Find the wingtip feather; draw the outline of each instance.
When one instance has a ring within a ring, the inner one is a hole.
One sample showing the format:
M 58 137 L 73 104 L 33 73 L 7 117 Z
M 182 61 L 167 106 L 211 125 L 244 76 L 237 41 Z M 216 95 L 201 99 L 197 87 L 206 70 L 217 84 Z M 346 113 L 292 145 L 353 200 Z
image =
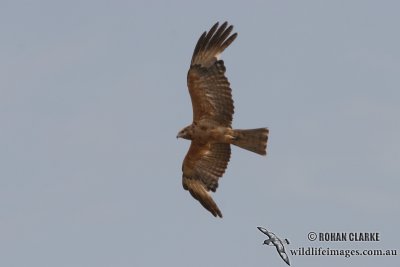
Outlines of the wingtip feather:
M 222 218 L 223 217 L 221 212 L 217 205 L 212 198 L 211 195 L 204 187 L 199 181 L 184 177 L 183 178 L 183 187 L 186 191 L 187 189 L 193 197 L 200 202 L 201 205 L 211 213 L 214 217 L 218 217 Z
M 237 33 L 230 35 L 233 29 L 233 25 L 228 26 L 228 22 L 225 21 L 220 27 L 219 22 L 215 23 L 208 32 L 204 32 L 199 39 L 195 47 L 192 57 L 191 65 L 199 64 L 204 66 L 208 66 L 218 60 L 218 56 L 236 39 Z

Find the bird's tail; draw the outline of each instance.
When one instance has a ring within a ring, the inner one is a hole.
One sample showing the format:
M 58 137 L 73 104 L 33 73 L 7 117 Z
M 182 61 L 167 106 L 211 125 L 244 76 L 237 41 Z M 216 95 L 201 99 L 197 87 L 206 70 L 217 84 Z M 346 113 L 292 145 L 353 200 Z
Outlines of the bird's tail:
M 258 129 L 235 130 L 234 131 L 234 137 L 232 141 L 232 144 L 261 155 L 266 155 L 266 149 L 268 138 L 269 130 L 266 128 L 256 128 Z

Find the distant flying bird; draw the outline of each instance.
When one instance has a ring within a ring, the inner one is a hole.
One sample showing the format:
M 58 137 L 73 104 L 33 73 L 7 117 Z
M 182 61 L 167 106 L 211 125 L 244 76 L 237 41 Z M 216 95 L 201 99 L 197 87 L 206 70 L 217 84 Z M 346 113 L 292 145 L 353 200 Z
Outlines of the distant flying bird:
M 259 230 L 269 237 L 269 239 L 265 240 L 264 240 L 263 244 L 269 245 L 273 245 L 275 246 L 278 253 L 283 260 L 290 266 L 290 264 L 288 256 L 285 251 L 285 249 L 283 243 L 290 244 L 288 243 L 290 242 L 286 239 L 284 239 L 284 242 L 280 239 L 273 233 L 264 228 L 260 227 L 257 227 Z
M 178 133 L 177 138 L 191 139 L 191 144 L 182 165 L 183 177 L 183 187 L 209 211 L 216 217 L 222 217 L 222 213 L 210 195 L 210 191 L 215 192 L 218 186 L 218 180 L 224 173 L 230 159 L 231 150 L 230 145 L 232 144 L 261 155 L 266 155 L 266 148 L 269 132 L 267 128 L 263 128 L 243 130 L 232 130 L 232 123 L 234 108 L 229 80 L 225 77 L 225 70 L 224 62 L 219 59 L 220 54 L 236 39 L 237 33 L 231 34 L 233 27 L 226 22 L 219 26 L 218 22 L 207 32 L 202 34 L 195 47 L 187 77 L 187 82 L 193 109 L 193 120 L 192 124 L 184 128 Z

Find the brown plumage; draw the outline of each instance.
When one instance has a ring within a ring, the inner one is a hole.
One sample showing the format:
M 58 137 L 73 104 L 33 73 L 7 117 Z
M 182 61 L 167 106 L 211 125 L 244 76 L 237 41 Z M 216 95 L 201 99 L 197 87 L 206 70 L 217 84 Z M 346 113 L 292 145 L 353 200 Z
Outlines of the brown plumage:
M 210 191 L 215 192 L 218 186 L 218 180 L 224 174 L 229 161 L 231 152 L 230 145 L 232 144 L 262 155 L 266 155 L 266 146 L 268 138 L 268 128 L 263 128 L 244 130 L 232 130 L 232 123 L 234 108 L 230 85 L 225 75 L 226 70 L 223 61 L 219 59 L 219 55 L 237 38 L 237 33 L 231 34 L 233 27 L 224 22 L 221 26 L 217 23 L 207 32 L 203 33 L 198 41 L 193 54 L 187 77 L 187 81 L 193 109 L 193 123 L 179 132 L 177 136 L 192 141 L 182 166 L 183 177 L 182 179 L 183 187 L 209 211 L 215 216 L 222 217 L 222 213 L 210 195 Z

